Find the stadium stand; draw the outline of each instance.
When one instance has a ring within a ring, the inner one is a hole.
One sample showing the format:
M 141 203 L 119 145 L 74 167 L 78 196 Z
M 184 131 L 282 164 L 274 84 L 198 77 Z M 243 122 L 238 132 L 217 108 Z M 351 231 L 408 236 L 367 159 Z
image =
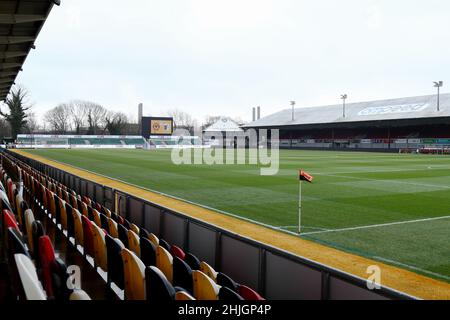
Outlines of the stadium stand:
M 291 109 L 281 111 L 243 126 L 246 129 L 279 129 L 280 148 L 332 149 L 388 151 L 392 152 L 405 151 L 417 151 L 427 153 L 432 152 L 447 153 L 450 148 L 450 94 L 442 94 L 440 111 L 436 108 L 437 96 L 426 96 L 347 104 L 345 117 L 343 116 L 342 105 L 302 108 L 295 109 L 293 114 Z
M 112 284 L 119 288 L 115 298 L 123 297 L 128 300 L 148 300 L 159 301 L 179 299 L 218 299 L 222 297 L 227 300 L 233 297 L 238 300 L 244 299 L 235 287 L 225 289 L 225 283 L 217 285 L 217 273 L 205 262 L 175 246 L 123 218 L 85 196 L 81 196 L 63 184 L 37 171 L 6 154 L 2 154 L 1 180 L 0 187 L 5 196 L 1 200 L 2 218 L 2 244 L 9 244 L 2 247 L 10 261 L 16 261 L 10 265 L 10 274 L 18 274 L 16 282 L 12 276 L 8 284 L 9 297 L 13 299 L 60 300 L 87 300 L 91 297 L 79 288 L 67 289 L 65 285 L 69 276 L 65 262 L 56 255 L 54 244 L 60 247 L 55 238 L 51 239 L 44 229 L 39 227 L 41 221 L 54 228 L 87 261 L 91 264 L 98 275 L 106 274 L 107 279 L 105 285 L 109 290 L 114 290 Z M 253 300 L 263 299 L 253 290 L 246 287 L 254 295 L 247 295 Z M 182 259 L 196 262 L 192 271 Z M 124 242 L 119 240 L 122 229 Z M 10 177 L 18 178 L 15 182 Z
M 26 135 L 20 134 L 17 138 L 16 148 L 21 148 L 142 148 L 147 144 L 144 138 L 140 136 L 103 136 L 83 135 L 79 136 L 73 135 Z

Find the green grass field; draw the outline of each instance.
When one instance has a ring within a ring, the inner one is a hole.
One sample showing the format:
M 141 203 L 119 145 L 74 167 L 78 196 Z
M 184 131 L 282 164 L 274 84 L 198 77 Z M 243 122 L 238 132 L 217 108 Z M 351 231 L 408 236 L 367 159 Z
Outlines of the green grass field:
M 411 270 L 450 283 L 450 157 L 392 154 L 284 150 L 280 152 L 280 170 L 276 176 L 260 176 L 258 165 L 175 165 L 171 162 L 170 151 L 124 150 L 37 150 L 32 153 L 190 201 L 292 232 L 297 229 L 298 169 L 303 168 L 315 176 L 314 184 L 304 184 L 303 237 L 314 241 Z

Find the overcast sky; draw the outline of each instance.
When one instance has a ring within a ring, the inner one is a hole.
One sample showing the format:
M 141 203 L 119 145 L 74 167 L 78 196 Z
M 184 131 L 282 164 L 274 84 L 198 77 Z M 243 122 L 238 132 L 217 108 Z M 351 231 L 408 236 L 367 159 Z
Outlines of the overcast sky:
M 40 115 L 58 103 L 74 99 L 84 99 L 97 102 L 111 109 L 136 115 L 138 102 L 144 102 L 144 113 L 148 115 L 163 115 L 166 109 L 179 108 L 202 120 L 205 115 L 226 115 L 251 120 L 251 107 L 261 105 L 263 116 L 289 107 L 289 100 L 296 100 L 298 107 L 340 103 L 339 94 L 346 93 L 350 96 L 347 102 L 431 94 L 435 92 L 431 81 L 444 80 L 449 86 L 450 64 L 450 1 L 444 0 L 210 0 L 62 0 L 62 5 L 54 8 L 36 43 L 37 49 L 32 51 L 17 82 L 24 85 L 31 93 L 36 113 Z

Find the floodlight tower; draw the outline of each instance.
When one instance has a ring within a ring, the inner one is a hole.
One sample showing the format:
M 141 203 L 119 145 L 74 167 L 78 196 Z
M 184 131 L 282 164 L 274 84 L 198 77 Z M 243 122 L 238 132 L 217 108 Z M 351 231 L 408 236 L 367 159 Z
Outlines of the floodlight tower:
M 443 81 L 437 81 L 439 82 L 434 82 L 434 87 L 438 88 L 437 89 L 437 110 L 439 113 L 440 109 L 440 88 L 443 87 Z
M 296 120 L 295 119 L 295 106 L 296 102 L 295 101 L 291 101 L 290 103 L 292 107 L 292 121 Z
M 343 116 L 345 119 L 346 115 L 346 100 L 348 97 L 348 95 L 347 94 L 343 94 L 342 93 L 341 98 L 343 101 Z

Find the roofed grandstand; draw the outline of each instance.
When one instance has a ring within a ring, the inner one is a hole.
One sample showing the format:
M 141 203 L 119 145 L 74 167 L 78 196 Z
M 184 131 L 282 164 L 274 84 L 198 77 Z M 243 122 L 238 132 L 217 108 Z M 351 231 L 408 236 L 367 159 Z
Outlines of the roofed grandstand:
M 440 98 L 439 109 L 436 95 L 375 101 L 347 104 L 344 112 L 343 105 L 335 105 L 319 107 L 298 108 L 294 110 L 286 109 L 246 125 L 244 128 L 267 129 L 280 129 L 280 146 L 286 148 L 355 149 L 389 151 L 433 149 L 446 150 L 450 149 L 450 94 L 442 94 Z

